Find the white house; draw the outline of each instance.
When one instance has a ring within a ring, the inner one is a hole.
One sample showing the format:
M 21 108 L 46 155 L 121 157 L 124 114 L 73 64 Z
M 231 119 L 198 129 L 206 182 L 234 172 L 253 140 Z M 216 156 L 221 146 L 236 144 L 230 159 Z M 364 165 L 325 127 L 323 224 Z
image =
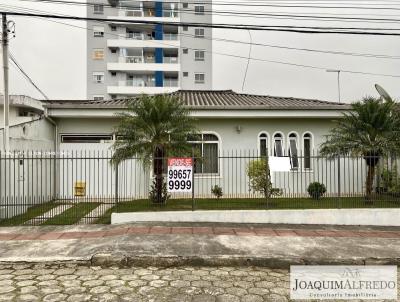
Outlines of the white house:
M 281 189 L 286 196 L 305 195 L 308 184 L 313 181 L 325 182 L 329 194 L 351 194 L 363 192 L 365 169 L 363 159 L 335 161 L 318 157 L 318 148 L 334 124 L 334 119 L 339 119 L 350 109 L 350 105 L 317 100 L 241 94 L 229 90 L 217 91 L 201 91 L 181 90 L 171 94 L 181 100 L 196 118 L 199 134 L 193 143 L 205 159 L 197 165 L 195 176 L 195 193 L 197 197 L 210 196 L 210 186 L 217 185 L 221 186 L 226 197 L 243 197 L 256 196 L 250 191 L 246 168 L 249 162 L 267 153 L 271 156 L 290 156 L 292 171 L 274 173 L 273 178 L 274 186 Z M 144 171 L 139 162 L 133 159 L 121 164 L 117 171 L 110 163 L 112 142 L 116 139 L 115 128 L 118 123 L 117 113 L 126 110 L 126 100 L 54 100 L 43 102 L 44 114 L 35 122 L 30 122 L 32 128 L 37 123 L 44 123 L 38 131 L 34 131 L 24 137 L 25 141 L 37 141 L 40 136 L 43 142 L 40 146 L 31 143 L 30 151 L 49 150 L 57 153 L 41 154 L 43 160 L 38 162 L 28 154 L 18 155 L 18 160 L 1 172 L 0 178 L 4 179 L 11 175 L 18 179 L 18 198 L 28 198 L 31 204 L 40 199 L 60 199 L 73 200 L 77 197 L 75 187 L 77 183 L 85 183 L 86 191 L 83 197 L 93 200 L 112 199 L 116 196 L 127 199 L 147 197 L 151 179 L 150 175 Z M 3 200 L 7 191 L 3 183 L 1 196 Z M 11 142 L 21 139 L 11 135 Z M 11 144 L 17 151 L 19 144 Z M 23 123 L 15 128 L 22 129 Z M 47 185 L 43 189 L 43 181 Z M 34 174 L 40 169 L 40 173 Z

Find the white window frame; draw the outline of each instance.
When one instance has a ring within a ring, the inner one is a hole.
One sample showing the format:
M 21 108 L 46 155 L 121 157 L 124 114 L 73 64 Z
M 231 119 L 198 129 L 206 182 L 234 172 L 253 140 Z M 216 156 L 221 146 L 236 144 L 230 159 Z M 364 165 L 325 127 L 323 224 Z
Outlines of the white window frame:
M 264 131 L 263 131 L 258 134 L 257 139 L 258 152 L 259 156 L 263 156 L 261 154 L 261 139 L 265 140 L 263 139 L 265 138 L 260 136 L 265 135 L 266 135 L 265 142 L 266 140 L 267 154 L 269 157 L 270 153 L 270 136 L 268 132 Z
M 105 73 L 103 72 L 93 72 L 92 77 L 93 75 L 93 82 L 99 84 L 101 84 L 105 82 Z M 103 78 L 98 78 L 101 77 Z
M 94 4 L 93 7 L 93 14 L 104 14 L 104 5 L 102 4 Z
M 194 80 L 195 84 L 205 84 L 205 73 L 203 72 L 195 72 L 194 75 Z M 203 76 L 203 79 L 202 80 L 198 80 L 196 77 L 198 76 Z
M 197 61 L 203 61 L 204 63 L 205 59 L 205 50 L 201 49 L 196 49 L 194 52 L 195 57 L 194 60 Z
M 93 100 L 98 101 L 104 100 L 104 95 L 93 95 Z
M 104 60 L 105 58 L 105 52 L 103 48 L 94 48 L 93 50 L 92 59 L 95 60 Z M 96 52 L 102 52 L 102 57 L 100 58 L 96 57 Z
M 285 156 L 285 151 L 284 138 L 284 134 L 281 132 L 275 132 L 273 135 L 272 139 L 273 145 L 273 155 L 277 157 L 283 157 Z M 282 152 L 281 156 L 278 156 L 277 152 L 276 151 L 276 142 L 277 140 L 281 141 L 281 144 Z M 280 135 L 280 137 L 275 137 L 278 135 Z
M 195 37 L 198 38 L 204 38 L 205 36 L 205 29 L 203 28 L 195 28 Z
M 302 147 L 303 165 L 303 170 L 306 171 L 312 171 L 313 169 L 312 159 L 314 147 L 314 136 L 310 131 L 306 131 L 308 132 L 303 133 L 302 138 Z M 305 162 L 306 158 L 305 149 L 305 145 L 306 135 L 308 135 L 310 136 L 306 138 L 309 140 L 310 152 L 309 156 L 310 158 L 310 167 L 308 168 L 306 168 Z
M 98 26 L 93 26 L 93 37 L 103 38 L 104 36 L 104 27 Z
M 300 168 L 299 151 L 299 134 L 293 131 L 288 134 L 288 155 L 290 159 L 290 162 L 292 170 L 297 170 Z M 296 154 L 297 160 L 297 167 L 294 167 L 292 159 L 292 155 L 293 153 L 291 141 L 295 141 Z M 292 137 L 293 136 L 295 137 Z
M 211 131 L 203 131 L 199 133 L 197 133 L 197 135 L 201 135 L 202 139 L 201 141 L 188 141 L 188 143 L 193 144 L 201 144 L 202 146 L 205 144 L 217 144 L 217 155 L 218 169 L 217 173 L 203 173 L 205 172 L 197 173 L 193 173 L 196 178 L 208 177 L 210 176 L 214 177 L 222 175 L 222 164 L 221 160 L 222 160 L 220 155 L 221 153 L 221 138 L 219 134 L 215 132 Z M 204 141 L 203 137 L 205 136 L 203 135 L 212 135 L 216 136 L 218 140 L 216 141 Z M 203 146 L 202 148 L 202 154 L 203 152 Z M 201 156 L 204 157 L 203 153 Z
M 202 4 L 196 4 L 195 3 L 194 8 L 195 15 L 205 15 L 205 6 Z
M 111 134 L 95 134 L 91 133 L 85 134 L 80 133 L 78 134 L 63 133 L 61 134 L 60 135 L 60 141 L 61 143 L 80 144 L 87 144 L 91 143 L 95 144 L 102 143 L 111 143 L 113 140 L 113 135 Z M 77 141 L 64 142 L 64 138 L 68 138 L 66 137 L 74 137 L 78 138 L 81 137 L 82 141 L 77 140 Z M 103 140 L 95 141 L 88 141 L 83 139 L 86 138 L 90 138 L 93 137 L 101 137 L 105 138 Z

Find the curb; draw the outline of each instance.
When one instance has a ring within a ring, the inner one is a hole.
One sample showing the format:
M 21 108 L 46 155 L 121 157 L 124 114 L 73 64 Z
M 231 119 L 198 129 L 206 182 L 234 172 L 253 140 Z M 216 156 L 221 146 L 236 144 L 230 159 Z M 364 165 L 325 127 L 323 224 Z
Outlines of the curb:
M 99 253 L 94 255 L 89 259 L 68 258 L 42 259 L 31 260 L 27 259 L 7 259 L 0 261 L 0 265 L 20 263 L 29 264 L 42 264 L 46 265 L 69 264 L 84 266 L 121 267 L 173 267 L 190 266 L 197 267 L 201 266 L 214 267 L 224 266 L 237 267 L 246 267 L 250 266 L 277 269 L 289 269 L 291 265 L 395 265 L 400 267 L 400 258 L 354 258 L 350 259 L 310 258 L 305 259 L 292 257 L 294 258 L 245 257 L 243 256 L 210 256 L 206 257 L 188 256 L 177 256 L 171 255 L 165 256 L 143 255 L 128 255 L 105 253 Z

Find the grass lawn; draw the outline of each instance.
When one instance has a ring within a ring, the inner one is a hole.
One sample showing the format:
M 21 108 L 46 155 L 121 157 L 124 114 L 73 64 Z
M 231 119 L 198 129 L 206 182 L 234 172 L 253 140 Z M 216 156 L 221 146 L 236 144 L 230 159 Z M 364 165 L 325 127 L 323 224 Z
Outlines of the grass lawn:
M 43 214 L 60 205 L 59 203 L 51 202 L 47 202 L 41 204 L 35 205 L 27 209 L 25 213 L 9 218 L 1 220 L 0 221 L 0 226 L 11 226 L 20 225 L 34 218 Z
M 268 209 L 312 209 L 357 208 L 393 208 L 400 207 L 400 198 L 384 196 L 380 196 L 372 203 L 366 203 L 363 197 L 342 197 L 340 201 L 336 198 L 322 198 L 319 200 L 315 200 L 308 198 L 276 198 L 269 201 L 268 208 L 265 200 L 260 198 L 256 199 L 195 199 L 195 210 L 234 210 L 257 209 L 261 210 Z M 116 212 L 133 212 L 156 211 L 188 211 L 192 210 L 192 199 L 175 199 L 168 201 L 166 205 L 158 205 L 152 204 L 147 200 L 136 200 L 125 202 L 121 202 L 106 212 L 103 217 L 99 218 L 95 223 L 103 224 L 107 224 L 111 223 L 111 213 Z
M 70 208 L 65 211 L 64 212 L 49 219 L 41 225 L 63 225 L 74 224 L 76 223 L 94 209 L 101 204 L 98 203 L 82 202 L 74 205 Z

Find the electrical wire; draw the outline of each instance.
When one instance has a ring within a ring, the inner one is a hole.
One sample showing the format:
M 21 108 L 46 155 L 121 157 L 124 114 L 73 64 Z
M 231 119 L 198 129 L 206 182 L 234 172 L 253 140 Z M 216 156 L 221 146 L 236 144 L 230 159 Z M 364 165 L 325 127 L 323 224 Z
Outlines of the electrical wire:
M 32 79 L 24 70 L 21 65 L 20 65 L 12 54 L 13 53 L 9 52 L 10 59 L 12 63 L 16 66 L 21 73 L 32 85 L 46 100 L 50 100 L 49 99 L 45 93 L 37 86 Z
M 327 71 L 325 70 L 329 69 L 333 68 L 317 66 L 287 62 L 275 60 L 269 60 L 258 58 L 254 58 L 250 57 L 250 60 L 284 65 L 298 67 Z M 342 73 L 365 75 L 380 76 L 385 77 L 400 78 L 400 75 L 387 74 L 367 72 L 357 71 L 352 70 L 340 69 Z M 206 51 L 205 52 L 218 55 L 231 57 L 248 60 L 249 57 L 230 54 L 217 52 L 213 51 Z M 186 48 L 191 50 L 195 50 L 197 49 L 184 46 L 178 46 L 155 40 L 149 40 L 149 42 L 152 42 L 166 46 L 172 46 L 180 49 L 184 49 Z M 83 29 L 89 31 L 93 31 L 93 29 L 78 26 L 47 19 L 44 20 L 54 22 L 60 23 L 65 25 Z M 119 36 L 120 35 L 109 33 L 109 35 Z
M 338 55 L 352 56 L 359 57 L 373 58 L 382 59 L 393 59 L 395 60 L 400 59 L 400 56 L 393 56 L 382 54 L 360 53 L 322 50 L 305 48 L 299 48 L 280 45 L 269 44 L 252 42 L 253 47 L 254 46 L 282 49 L 296 51 L 327 54 Z M 244 44 L 248 45 L 249 43 L 244 41 L 228 39 L 214 37 L 204 36 L 204 39 L 223 42 L 240 44 Z M 0 7 L 7 7 L 12 9 L 16 9 L 24 11 L 31 11 L 43 13 L 49 13 L 45 11 L 25 8 L 17 6 L 4 5 L 0 5 Z M 84 29 L 89 29 L 85 27 L 76 26 L 71 24 L 61 22 L 53 20 L 46 20 L 61 24 Z M 180 33 L 179 36 L 183 37 L 196 38 L 196 35 L 190 34 Z M 115 34 L 111 34 L 111 35 L 119 36 Z M 110 33 L 106 33 L 107 35 Z
M 336 34 L 359 35 L 393 36 L 400 36 L 400 33 L 391 32 L 363 31 L 351 31 L 331 29 L 325 27 L 321 27 L 317 29 L 304 27 L 286 26 L 259 25 L 253 26 L 240 24 L 236 25 L 219 23 L 203 23 L 181 22 L 175 22 L 140 20 L 125 20 L 110 18 L 109 19 L 84 17 L 68 16 L 49 14 L 23 13 L 10 11 L 0 11 L 0 14 L 7 14 L 13 16 L 35 17 L 83 21 L 94 21 L 110 23 L 137 24 L 164 25 L 180 27 L 181 26 L 187 26 L 201 28 L 218 28 L 223 29 L 246 30 L 264 31 L 287 32 L 310 34 Z

